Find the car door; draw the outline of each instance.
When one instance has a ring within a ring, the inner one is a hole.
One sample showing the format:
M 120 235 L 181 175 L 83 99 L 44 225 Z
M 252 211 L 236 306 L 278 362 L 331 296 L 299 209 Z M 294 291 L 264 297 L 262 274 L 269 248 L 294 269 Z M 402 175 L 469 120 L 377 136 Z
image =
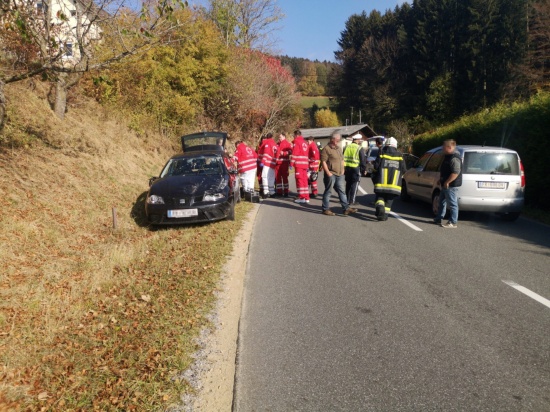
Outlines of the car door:
M 441 148 L 429 151 L 420 158 L 414 169 L 408 172 L 406 181 L 408 194 L 412 196 L 428 202 L 431 202 L 434 189 L 438 187 L 439 177 L 439 170 L 444 156 Z
M 433 153 L 431 151 L 426 153 L 418 159 L 413 168 L 406 173 L 405 177 L 407 189 L 408 194 L 413 197 L 417 197 L 417 198 L 421 196 L 421 174 Z

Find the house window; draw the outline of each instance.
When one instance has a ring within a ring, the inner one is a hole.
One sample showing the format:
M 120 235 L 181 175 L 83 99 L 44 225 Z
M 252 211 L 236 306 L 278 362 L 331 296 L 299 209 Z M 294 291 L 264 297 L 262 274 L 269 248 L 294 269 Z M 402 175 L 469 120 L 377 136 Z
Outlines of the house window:
M 40 1 L 36 3 L 37 12 L 40 13 L 47 13 L 48 9 L 48 5 Z
M 64 47 L 64 57 L 73 57 L 73 44 L 71 43 L 66 43 Z

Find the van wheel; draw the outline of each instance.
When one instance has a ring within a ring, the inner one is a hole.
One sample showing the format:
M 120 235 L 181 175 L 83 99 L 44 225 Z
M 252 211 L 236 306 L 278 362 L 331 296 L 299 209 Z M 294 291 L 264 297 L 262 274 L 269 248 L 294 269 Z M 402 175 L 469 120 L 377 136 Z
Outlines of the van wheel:
M 438 214 L 439 204 L 440 192 L 439 190 L 435 190 L 432 196 L 432 212 L 434 216 L 437 216 Z
M 520 214 L 520 212 L 512 212 L 508 213 L 503 213 L 499 214 L 502 220 L 507 222 L 511 222 L 515 221 L 519 218 Z
M 407 191 L 407 186 L 405 181 L 403 179 L 402 184 L 402 186 L 400 195 L 400 199 L 405 202 L 410 201 L 411 199 L 411 198 Z

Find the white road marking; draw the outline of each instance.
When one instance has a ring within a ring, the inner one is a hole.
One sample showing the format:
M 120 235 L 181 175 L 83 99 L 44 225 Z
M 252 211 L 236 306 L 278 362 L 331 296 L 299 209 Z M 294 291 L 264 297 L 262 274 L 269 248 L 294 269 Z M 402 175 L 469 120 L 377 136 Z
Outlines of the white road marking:
M 506 280 L 502 280 L 504 283 L 512 287 L 528 296 L 542 304 L 550 308 L 550 300 L 549 300 L 526 288 L 512 281 Z
M 361 186 L 358 186 L 358 191 L 360 191 L 363 195 L 367 195 L 368 193 L 368 192 L 364 190 Z
M 390 212 L 389 214 L 394 216 L 395 217 L 400 221 L 411 228 L 416 231 L 424 231 L 412 223 L 411 223 L 394 212 Z

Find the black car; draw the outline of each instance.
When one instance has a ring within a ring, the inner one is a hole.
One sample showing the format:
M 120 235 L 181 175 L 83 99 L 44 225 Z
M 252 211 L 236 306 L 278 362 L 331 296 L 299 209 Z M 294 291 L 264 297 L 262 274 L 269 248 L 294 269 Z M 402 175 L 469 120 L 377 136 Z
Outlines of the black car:
M 159 177 L 150 178 L 150 188 L 147 195 L 145 207 L 148 220 L 152 225 L 184 224 L 214 221 L 227 218 L 231 220 L 235 219 L 235 203 L 240 200 L 240 193 L 237 175 L 225 151 L 226 134 L 218 132 L 202 132 L 181 137 L 183 153 L 171 157 L 162 170 Z

